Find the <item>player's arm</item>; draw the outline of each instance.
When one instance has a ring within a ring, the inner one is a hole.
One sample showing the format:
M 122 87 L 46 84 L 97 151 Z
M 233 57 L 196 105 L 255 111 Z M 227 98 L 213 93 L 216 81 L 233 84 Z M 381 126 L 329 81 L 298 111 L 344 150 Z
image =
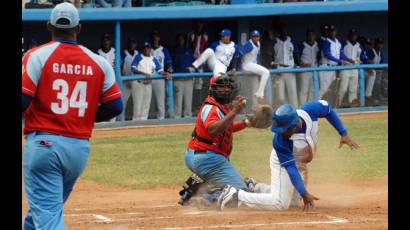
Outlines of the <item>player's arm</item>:
M 347 57 L 344 52 L 344 48 L 342 47 L 340 50 L 340 59 L 351 63 L 354 64 L 355 64 L 355 61 Z
M 241 51 L 243 55 L 252 51 L 253 47 L 250 41 L 248 41 L 243 47 Z
M 173 71 L 173 68 L 172 59 L 170 54 L 168 50 L 169 49 L 163 48 L 164 56 L 164 64 L 166 67 L 166 71 L 170 73 L 174 72 Z
M 343 144 L 347 144 L 351 149 L 355 148 L 355 149 L 359 148 L 359 145 L 352 140 L 348 135 L 347 131 L 342 122 L 336 113 L 331 107 L 327 101 L 323 100 L 319 100 L 319 101 L 312 102 L 305 105 L 301 107 L 303 110 L 311 110 L 310 114 L 321 118 L 326 118 L 331 125 L 336 129 L 341 137 L 340 142 L 339 149 Z
M 227 114 L 226 114 L 224 118 L 214 122 L 210 121 L 208 126 L 206 127 L 209 134 L 214 137 L 222 133 L 233 123 L 236 116 L 238 114 L 242 111 L 245 106 L 244 99 L 245 101 L 245 97 L 241 96 L 237 96 L 234 100 L 232 104 L 233 104 L 233 109 Z
M 282 167 L 284 167 L 288 174 L 292 184 L 296 190 L 301 196 L 303 198 L 304 204 L 304 210 L 310 208 L 314 206 L 314 200 L 319 200 L 308 192 L 305 186 L 302 178 L 298 169 L 297 168 L 293 154 L 290 148 L 286 148 L 283 146 L 278 147 L 274 142 L 274 147 L 277 153 L 280 162 Z M 275 138 L 277 138 L 276 135 Z
M 214 52 L 219 44 L 219 41 L 216 41 L 212 43 L 211 44 L 208 48 L 211 48 Z
M 26 53 L 22 61 L 22 110 L 24 113 L 29 106 L 36 93 L 36 91 L 37 85 L 41 75 L 41 63 L 36 55 L 32 55 L 32 50 Z
M 107 121 L 121 114 L 123 109 L 123 103 L 121 99 L 122 98 L 118 98 L 113 100 L 102 104 L 98 107 L 95 119 L 95 122 L 98 122 Z
M 298 66 L 300 65 L 300 56 L 299 47 L 293 40 L 292 38 L 291 43 L 292 43 L 294 48 L 293 51 L 293 56 L 295 61 L 295 65 Z
M 329 41 L 324 41 L 323 44 L 323 55 L 328 59 L 335 62 L 340 63 L 341 63 L 340 59 L 339 59 L 335 57 L 331 54 L 331 50 L 330 47 L 331 45 Z

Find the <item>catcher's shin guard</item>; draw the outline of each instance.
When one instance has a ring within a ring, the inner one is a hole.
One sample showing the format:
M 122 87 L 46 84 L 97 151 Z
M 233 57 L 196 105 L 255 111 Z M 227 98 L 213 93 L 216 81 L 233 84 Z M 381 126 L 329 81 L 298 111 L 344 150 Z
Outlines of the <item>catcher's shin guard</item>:
M 196 194 L 201 184 L 205 181 L 195 174 L 193 174 L 193 175 L 189 177 L 183 186 L 183 188 L 179 193 L 179 194 L 181 197 L 179 201 L 177 202 L 181 205 L 187 205 L 191 197 Z

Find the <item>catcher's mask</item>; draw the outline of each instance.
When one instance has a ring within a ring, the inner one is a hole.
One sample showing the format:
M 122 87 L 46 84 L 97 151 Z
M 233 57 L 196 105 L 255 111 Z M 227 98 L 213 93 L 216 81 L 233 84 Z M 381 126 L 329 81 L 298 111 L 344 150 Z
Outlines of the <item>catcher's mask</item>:
M 212 77 L 210 81 L 209 95 L 213 97 L 218 103 L 223 104 L 229 104 L 233 99 L 237 89 L 237 85 L 233 79 L 229 76 L 223 73 L 218 73 L 217 75 Z

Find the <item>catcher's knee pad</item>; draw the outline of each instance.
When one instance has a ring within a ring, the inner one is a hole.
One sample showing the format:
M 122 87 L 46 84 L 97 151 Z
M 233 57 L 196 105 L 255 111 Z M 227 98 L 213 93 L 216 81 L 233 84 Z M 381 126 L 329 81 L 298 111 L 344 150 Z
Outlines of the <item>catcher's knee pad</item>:
M 181 197 L 180 201 L 178 203 L 182 205 L 186 205 L 191 197 L 196 194 L 201 184 L 204 183 L 204 180 L 199 177 L 198 175 L 194 174 L 193 175 L 189 177 L 183 186 L 183 188 L 179 193 L 179 194 Z

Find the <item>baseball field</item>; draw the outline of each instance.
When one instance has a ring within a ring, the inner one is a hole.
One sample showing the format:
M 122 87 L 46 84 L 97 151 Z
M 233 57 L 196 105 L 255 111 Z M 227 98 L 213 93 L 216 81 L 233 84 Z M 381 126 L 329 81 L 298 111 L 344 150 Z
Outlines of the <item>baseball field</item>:
M 309 165 L 309 175 L 308 190 L 319 198 L 313 211 L 306 213 L 299 208 L 292 208 L 288 211 L 274 212 L 243 209 L 228 209 L 222 213 L 212 210 L 200 210 L 194 207 L 182 207 L 177 204 L 179 197 L 178 192 L 181 186 L 190 173 L 184 164 L 183 157 L 188 139 L 194 124 L 151 127 L 133 127 L 118 129 L 95 130 L 91 142 L 91 153 L 87 168 L 76 185 L 72 194 L 65 207 L 64 219 L 69 229 L 253 229 L 387 229 L 387 173 L 388 151 L 388 112 L 375 113 L 347 115 L 340 116 L 351 136 L 362 147 L 358 150 L 351 150 L 346 146 L 339 149 L 339 137 L 336 130 L 325 120 L 320 120 L 318 150 L 313 160 Z M 234 138 L 234 147 L 231 160 L 243 177 L 251 176 L 265 183 L 269 182 L 269 157 L 273 133 L 267 130 L 248 129 L 236 134 Z M 27 204 L 23 193 L 23 219 L 27 209 Z

